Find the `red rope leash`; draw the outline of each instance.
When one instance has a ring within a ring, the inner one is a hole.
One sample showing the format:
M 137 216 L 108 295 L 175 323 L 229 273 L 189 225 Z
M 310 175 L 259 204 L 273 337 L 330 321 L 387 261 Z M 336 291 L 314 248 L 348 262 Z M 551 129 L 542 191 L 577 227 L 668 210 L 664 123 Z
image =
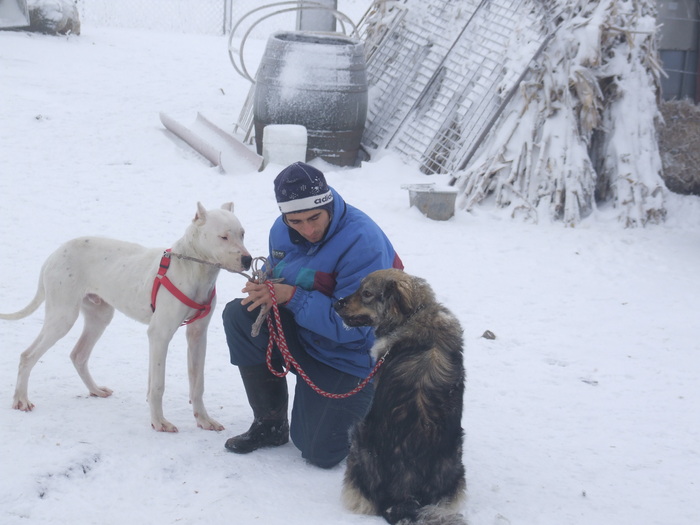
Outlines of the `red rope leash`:
M 268 346 L 266 352 L 266 360 L 269 371 L 274 375 L 278 377 L 285 377 L 293 365 L 297 372 L 314 391 L 322 396 L 334 399 L 342 399 L 347 398 L 357 393 L 365 387 L 374 376 L 384 361 L 385 355 L 380 358 L 368 376 L 355 388 L 349 392 L 341 394 L 327 392 L 318 387 L 302 369 L 289 350 L 283 330 L 277 302 L 274 290 L 274 284 L 268 280 L 264 282 L 268 287 L 272 301 L 272 305 L 270 313 L 267 317 L 267 324 L 269 332 Z M 275 370 L 272 364 L 272 351 L 275 343 L 283 356 L 284 363 L 282 372 Z

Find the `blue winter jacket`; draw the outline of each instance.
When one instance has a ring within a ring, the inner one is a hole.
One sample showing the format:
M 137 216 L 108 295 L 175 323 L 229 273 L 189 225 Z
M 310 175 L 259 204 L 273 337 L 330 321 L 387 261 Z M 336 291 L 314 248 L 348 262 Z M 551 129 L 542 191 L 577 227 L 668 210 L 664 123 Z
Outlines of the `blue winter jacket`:
M 331 367 L 358 377 L 366 377 L 373 365 L 369 351 L 374 341 L 372 329 L 368 327 L 350 328 L 345 326 L 333 308 L 334 301 L 349 295 L 357 289 L 362 278 L 377 269 L 397 268 L 404 269 L 401 261 L 387 237 L 375 222 L 363 212 L 345 202 L 332 187 L 333 197 L 333 215 L 327 232 L 322 241 L 311 244 L 285 223 L 281 215 L 270 230 L 270 263 L 273 269 L 273 278 L 282 278 L 284 283 L 296 286 L 296 290 L 290 301 L 282 306 L 293 313 L 299 329 L 299 337 L 310 355 Z

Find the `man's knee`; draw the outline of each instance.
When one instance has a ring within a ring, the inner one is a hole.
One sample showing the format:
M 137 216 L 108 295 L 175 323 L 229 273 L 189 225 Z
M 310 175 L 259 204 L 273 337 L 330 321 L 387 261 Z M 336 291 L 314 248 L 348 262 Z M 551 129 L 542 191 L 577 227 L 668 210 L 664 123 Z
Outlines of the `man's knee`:
M 331 468 L 341 462 L 348 455 L 350 443 L 349 433 L 354 424 L 363 418 L 371 402 L 373 390 L 371 386 L 348 399 L 338 400 L 328 400 L 318 396 L 300 396 L 302 400 L 296 399 L 292 414 L 291 430 L 290 435 L 296 447 L 301 451 L 302 457 L 312 464 L 324 468 Z M 297 403 L 306 401 L 307 405 L 303 408 Z
M 226 304 L 222 313 L 222 316 L 224 327 L 227 333 L 235 326 L 236 319 L 238 310 L 240 309 L 240 299 L 235 299 Z
M 335 438 L 315 441 L 303 444 L 301 448 L 295 443 L 300 450 L 303 458 L 310 463 L 320 468 L 329 469 L 337 465 L 347 456 L 349 449 L 349 439 L 347 435 L 343 435 Z
M 252 337 L 251 330 L 257 316 L 255 312 L 251 313 L 241 303 L 241 299 L 236 299 L 226 304 L 222 314 L 223 324 L 232 365 L 247 366 L 261 363 L 265 356 L 260 354 L 267 342 L 266 337 Z
M 252 317 L 250 312 L 241 304 L 242 299 L 238 298 L 227 303 L 222 313 L 222 318 L 224 323 L 224 327 L 231 328 L 236 328 L 243 324 L 249 324 Z

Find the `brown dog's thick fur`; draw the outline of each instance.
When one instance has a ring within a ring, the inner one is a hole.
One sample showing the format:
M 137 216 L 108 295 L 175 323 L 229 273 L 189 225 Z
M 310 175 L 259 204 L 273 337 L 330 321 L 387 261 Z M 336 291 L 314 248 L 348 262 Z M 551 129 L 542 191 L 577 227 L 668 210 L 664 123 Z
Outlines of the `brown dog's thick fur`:
M 335 308 L 347 326 L 374 326 L 376 339 L 372 352 L 375 358 L 386 357 L 375 379 L 375 396 L 367 416 L 353 428 L 343 487 L 343 501 L 349 509 L 359 513 L 381 515 L 390 523 L 431 523 L 450 524 L 465 523 L 461 515 L 453 513 L 465 494 L 465 471 L 462 460 L 463 431 L 461 424 L 465 375 L 463 356 L 462 330 L 458 321 L 447 309 L 436 301 L 433 291 L 425 280 L 394 269 L 375 271 L 365 278 L 356 292 L 336 303 Z

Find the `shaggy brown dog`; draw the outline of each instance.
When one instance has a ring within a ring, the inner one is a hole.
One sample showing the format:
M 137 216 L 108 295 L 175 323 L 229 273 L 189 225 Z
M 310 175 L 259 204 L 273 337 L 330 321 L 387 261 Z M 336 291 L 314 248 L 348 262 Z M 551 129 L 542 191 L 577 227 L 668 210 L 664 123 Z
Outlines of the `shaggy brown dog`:
M 375 396 L 368 415 L 353 428 L 343 487 L 343 501 L 351 511 L 382 516 L 390 523 L 431 523 L 450 524 L 465 523 L 461 515 L 453 513 L 465 494 L 465 471 L 462 461 L 463 431 L 461 425 L 465 376 L 462 348 L 462 331 L 458 320 L 436 300 L 432 290 L 425 280 L 394 269 L 375 271 L 365 278 L 356 292 L 336 303 L 335 308 L 347 326 L 374 326 L 376 340 L 372 352 L 375 358 L 386 358 L 375 379 Z

